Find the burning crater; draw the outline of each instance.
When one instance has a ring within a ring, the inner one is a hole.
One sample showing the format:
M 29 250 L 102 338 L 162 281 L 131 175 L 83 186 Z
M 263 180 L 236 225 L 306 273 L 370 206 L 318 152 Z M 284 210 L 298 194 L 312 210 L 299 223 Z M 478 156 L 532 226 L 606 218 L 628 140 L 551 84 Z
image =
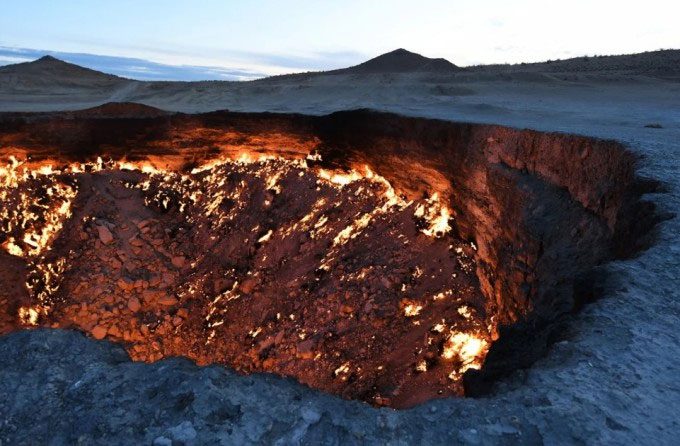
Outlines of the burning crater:
M 403 117 L 364 111 L 338 113 L 323 117 L 218 112 L 204 115 L 171 115 L 134 105 L 112 105 L 88 111 L 52 114 L 6 114 L 0 117 L 0 201 L 0 279 L 0 331 L 39 325 L 74 329 L 122 343 L 134 359 L 148 361 L 181 354 L 201 364 L 223 363 L 243 372 L 273 372 L 344 397 L 404 408 L 434 397 L 483 393 L 494 376 L 531 363 L 544 351 L 560 320 L 588 292 L 580 285 L 597 263 L 631 254 L 643 246 L 655 219 L 652 206 L 638 198 L 653 185 L 634 177 L 635 158 L 617 143 L 574 136 Z

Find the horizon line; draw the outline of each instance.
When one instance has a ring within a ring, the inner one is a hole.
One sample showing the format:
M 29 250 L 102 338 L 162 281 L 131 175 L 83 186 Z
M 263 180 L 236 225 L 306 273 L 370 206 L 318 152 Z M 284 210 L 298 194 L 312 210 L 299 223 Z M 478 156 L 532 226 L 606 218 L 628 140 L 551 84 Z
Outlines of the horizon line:
M 326 73 L 355 66 L 381 56 L 405 48 L 400 48 L 380 54 L 347 67 L 324 69 L 320 68 L 303 71 L 293 71 L 277 73 L 270 73 L 246 68 L 183 64 L 171 64 L 156 62 L 150 59 L 90 53 L 67 52 L 6 46 L 0 46 L 0 67 L 33 62 L 47 56 L 85 68 L 131 80 L 142 81 L 171 81 L 180 82 L 203 81 L 250 81 L 274 77 L 299 74 Z M 461 69 L 482 67 L 529 65 L 570 60 L 574 59 L 629 56 L 664 51 L 679 51 L 674 48 L 660 48 L 635 53 L 579 55 L 562 59 L 558 58 L 539 61 L 461 65 L 455 65 Z M 434 57 L 433 59 L 441 59 L 454 63 L 443 57 Z M 421 54 L 406 49 L 409 53 Z

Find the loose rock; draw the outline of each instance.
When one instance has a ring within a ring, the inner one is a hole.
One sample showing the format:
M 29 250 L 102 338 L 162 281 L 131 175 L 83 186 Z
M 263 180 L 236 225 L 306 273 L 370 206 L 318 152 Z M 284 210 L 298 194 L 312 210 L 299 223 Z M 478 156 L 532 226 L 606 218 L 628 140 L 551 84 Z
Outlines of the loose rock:
M 98 233 L 100 241 L 104 244 L 107 245 L 111 243 L 114 239 L 114 238 L 111 232 L 107 227 L 102 225 L 98 225 L 97 228 Z

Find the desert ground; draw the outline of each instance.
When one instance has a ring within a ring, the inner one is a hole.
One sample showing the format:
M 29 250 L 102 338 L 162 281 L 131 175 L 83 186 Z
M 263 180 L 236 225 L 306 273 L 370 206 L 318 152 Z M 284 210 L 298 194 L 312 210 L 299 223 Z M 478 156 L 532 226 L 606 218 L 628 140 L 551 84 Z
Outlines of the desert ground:
M 561 337 L 541 360 L 498 381 L 491 394 L 483 397 L 436 399 L 407 410 L 371 407 L 365 403 L 340 399 L 272 375 L 243 376 L 221 366 L 200 367 L 185 359 L 165 359 L 151 364 L 132 362 L 120 346 L 87 338 L 78 332 L 44 329 L 13 332 L 0 339 L 0 441 L 62 444 L 102 441 L 113 444 L 165 441 L 224 444 L 245 443 L 302 444 L 328 443 L 343 444 L 675 444 L 680 433 L 680 386 L 677 381 L 680 365 L 680 221 L 674 217 L 680 210 L 680 51 L 662 51 L 636 55 L 572 60 L 538 64 L 461 68 L 400 52 L 366 65 L 335 72 L 291 75 L 246 82 L 140 82 L 97 73 L 50 58 L 0 68 L 0 112 L 78 110 L 112 102 L 134 102 L 173 112 L 195 113 L 221 110 L 324 115 L 335 111 L 366 108 L 412 116 L 577 134 L 620 141 L 640 157 L 639 175 L 662 182 L 663 191 L 645 196 L 665 218 L 656 229 L 654 244 L 632 259 L 613 261 L 597 267 L 603 272 L 599 298 L 572 314 Z

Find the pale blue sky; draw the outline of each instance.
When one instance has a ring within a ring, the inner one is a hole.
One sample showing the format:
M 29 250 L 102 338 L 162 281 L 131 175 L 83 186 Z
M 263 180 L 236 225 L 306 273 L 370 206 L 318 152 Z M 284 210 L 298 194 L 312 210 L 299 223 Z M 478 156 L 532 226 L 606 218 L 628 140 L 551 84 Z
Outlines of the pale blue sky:
M 619 54 L 666 48 L 680 48 L 680 7 L 677 0 L 628 1 L 624 0 L 513 0 L 384 0 L 305 1 L 295 0 L 204 0 L 188 1 L 166 0 L 22 0 L 1 0 L 0 5 L 0 46 L 5 50 L 0 56 L 5 63 L 26 58 L 26 54 L 10 54 L 12 48 L 46 50 L 62 53 L 81 53 L 141 59 L 167 65 L 207 66 L 230 72 L 273 74 L 298 71 L 330 69 L 348 66 L 393 49 L 401 47 L 432 57 L 444 57 L 459 65 L 511 62 L 527 62 L 596 54 Z

